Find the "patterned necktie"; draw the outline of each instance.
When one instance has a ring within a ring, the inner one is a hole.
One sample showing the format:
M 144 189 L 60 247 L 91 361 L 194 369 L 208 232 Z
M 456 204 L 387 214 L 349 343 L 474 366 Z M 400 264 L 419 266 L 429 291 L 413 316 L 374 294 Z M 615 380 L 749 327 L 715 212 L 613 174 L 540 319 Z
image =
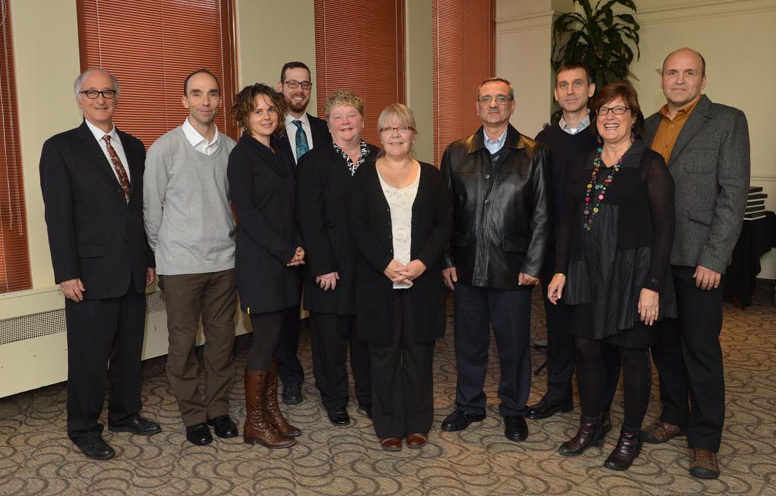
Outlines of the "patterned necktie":
M 306 134 L 302 126 L 302 122 L 299 120 L 294 120 L 293 122 L 297 127 L 295 138 L 296 144 L 296 158 L 297 162 L 303 155 L 309 151 L 309 146 Z
M 130 193 L 130 183 L 125 169 L 119 157 L 110 142 L 110 136 L 106 134 L 104 138 L 111 161 L 118 177 L 119 182 L 125 197 L 126 202 L 129 203 Z

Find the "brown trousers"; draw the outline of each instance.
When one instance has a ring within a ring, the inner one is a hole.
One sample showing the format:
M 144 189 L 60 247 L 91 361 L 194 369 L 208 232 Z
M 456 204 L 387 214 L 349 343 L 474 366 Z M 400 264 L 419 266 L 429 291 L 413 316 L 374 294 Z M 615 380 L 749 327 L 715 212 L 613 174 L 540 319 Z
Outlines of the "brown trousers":
M 190 426 L 229 413 L 228 395 L 235 373 L 233 346 L 235 338 L 236 282 L 234 269 L 211 273 L 172 275 L 160 275 L 160 283 L 166 303 L 169 344 L 166 371 L 171 388 L 177 400 L 185 426 Z M 204 398 L 199 391 L 199 363 L 195 351 L 195 343 L 199 328 L 200 316 L 206 342 L 204 346 L 205 391 Z

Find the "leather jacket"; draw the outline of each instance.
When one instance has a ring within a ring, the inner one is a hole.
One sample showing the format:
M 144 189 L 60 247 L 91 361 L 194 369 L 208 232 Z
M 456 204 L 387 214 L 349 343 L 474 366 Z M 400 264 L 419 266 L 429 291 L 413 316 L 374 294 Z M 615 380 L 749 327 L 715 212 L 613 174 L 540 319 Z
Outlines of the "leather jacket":
M 513 126 L 509 124 L 505 143 L 494 165 L 490 153 L 484 145 L 483 127 L 474 134 L 450 144 L 444 152 L 441 168 L 450 192 L 454 214 L 454 228 L 444 267 L 456 267 L 458 282 L 473 286 L 512 289 L 518 288 L 518 276 L 520 272 L 539 277 L 550 237 L 552 223 L 549 178 L 550 150 L 543 145 L 519 133 Z

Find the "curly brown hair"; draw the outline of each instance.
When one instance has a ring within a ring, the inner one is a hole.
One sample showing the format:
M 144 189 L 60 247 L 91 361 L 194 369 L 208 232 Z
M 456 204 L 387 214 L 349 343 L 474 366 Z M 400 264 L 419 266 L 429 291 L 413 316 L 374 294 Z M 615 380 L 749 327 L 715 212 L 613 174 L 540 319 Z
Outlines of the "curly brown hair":
M 281 137 L 285 131 L 285 121 L 286 105 L 282 94 L 276 91 L 269 86 L 261 83 L 256 83 L 245 87 L 235 96 L 235 100 L 230 110 L 231 116 L 242 130 L 249 133 L 251 132 L 249 121 L 249 116 L 255 109 L 255 97 L 258 95 L 264 95 L 271 103 L 276 108 L 278 116 L 278 125 L 274 134 Z

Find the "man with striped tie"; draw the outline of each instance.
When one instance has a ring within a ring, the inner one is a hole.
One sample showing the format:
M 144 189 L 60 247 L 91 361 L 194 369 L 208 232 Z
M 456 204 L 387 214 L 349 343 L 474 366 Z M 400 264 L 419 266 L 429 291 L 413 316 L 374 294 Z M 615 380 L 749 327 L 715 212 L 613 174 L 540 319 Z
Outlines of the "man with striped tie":
M 277 84 L 277 90 L 283 94 L 287 107 L 285 118 L 285 135 L 281 138 L 279 146 L 288 148 L 297 163 L 303 155 L 315 146 L 331 143 L 331 138 L 325 121 L 306 113 L 312 89 L 311 74 L 308 66 L 302 62 L 294 61 L 283 64 L 280 80 Z M 297 404 L 302 402 L 301 385 L 304 379 L 304 373 L 297 356 L 300 327 L 300 321 L 296 319 L 289 319 L 278 347 L 278 374 L 283 384 L 282 400 L 287 404 Z

